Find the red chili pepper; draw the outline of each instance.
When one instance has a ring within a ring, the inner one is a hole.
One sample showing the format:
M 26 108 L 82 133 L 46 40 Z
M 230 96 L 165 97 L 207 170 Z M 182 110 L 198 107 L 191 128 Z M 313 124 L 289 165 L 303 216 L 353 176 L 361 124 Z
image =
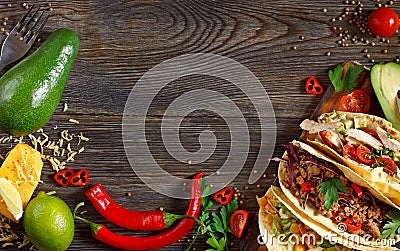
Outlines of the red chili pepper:
M 91 222 L 79 216 L 75 216 L 75 218 L 79 219 L 89 224 L 93 236 L 100 241 L 113 247 L 126 250 L 151 250 L 161 248 L 178 241 L 191 231 L 195 224 L 195 221 L 190 218 L 184 218 L 175 226 L 155 235 L 149 236 L 127 236 L 113 233 L 104 225 Z M 197 218 L 201 209 L 201 197 L 200 180 L 204 175 L 203 173 L 199 173 L 192 179 L 191 199 L 186 214 L 187 216 Z
M 215 201 L 222 205 L 227 205 L 230 201 L 233 195 L 233 189 L 229 187 L 226 187 L 219 191 L 214 194 L 213 197 Z
M 306 87 L 305 85 L 306 91 L 306 92 L 313 95 L 317 95 L 322 94 L 324 90 L 323 87 L 315 77 L 309 77 L 306 81 Z
M 184 217 L 185 216 L 173 214 L 159 210 L 142 211 L 132 210 L 123 207 L 114 201 L 105 190 L 101 184 L 97 184 L 86 191 L 85 195 L 90 200 L 97 212 L 104 216 L 109 221 L 117 225 L 133 230 L 161 230 L 170 227 L 176 220 Z
M 362 198 L 363 196 L 363 192 L 359 186 L 355 183 L 351 183 L 353 184 L 351 185 L 358 198 Z
M 362 224 L 363 223 L 359 222 L 354 225 L 353 222 L 353 218 L 349 217 L 351 218 L 347 218 L 344 222 L 348 230 L 353 231 L 357 231 L 361 229 L 362 225 Z
M 85 186 L 87 185 L 89 181 L 89 177 L 88 172 L 86 169 L 80 169 L 76 171 L 75 171 L 72 176 L 71 175 L 69 179 L 69 183 L 70 185 L 79 186 Z
M 69 186 L 70 182 L 69 178 L 74 174 L 72 173 L 74 173 L 72 169 L 67 169 L 69 168 L 58 171 L 53 177 L 53 179 L 60 185 L 65 187 Z
M 306 192 L 310 192 L 313 187 L 314 187 L 314 183 L 312 182 L 303 182 L 301 186 L 302 191 Z

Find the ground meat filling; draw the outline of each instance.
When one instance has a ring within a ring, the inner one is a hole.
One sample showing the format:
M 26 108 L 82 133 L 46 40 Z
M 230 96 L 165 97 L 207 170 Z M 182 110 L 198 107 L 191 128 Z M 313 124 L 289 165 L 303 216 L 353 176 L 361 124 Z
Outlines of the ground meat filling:
M 376 199 L 367 191 L 363 189 L 363 196 L 360 198 L 355 194 L 351 185 L 352 183 L 334 166 L 328 166 L 329 164 L 292 145 L 294 152 L 297 156 L 298 161 L 294 161 L 291 157 L 292 163 L 286 163 L 286 169 L 282 182 L 285 187 L 290 190 L 293 195 L 301 199 L 303 208 L 305 203 L 318 209 L 321 214 L 332 219 L 336 224 L 343 223 L 347 218 L 352 218 L 354 225 L 361 223 L 362 227 L 358 230 L 347 229 L 348 233 L 364 235 L 369 234 L 377 238 L 380 236 L 383 225 L 382 221 L 386 219 L 385 215 L 387 206 Z M 337 178 L 341 180 L 346 187 L 349 193 L 338 192 L 339 198 L 337 202 L 333 204 L 329 210 L 325 210 L 324 199 L 325 194 L 319 194 L 320 184 L 332 178 Z M 313 184 L 310 191 L 306 192 L 301 189 L 304 182 L 312 182 Z M 293 172 L 293 182 L 290 182 L 290 173 Z

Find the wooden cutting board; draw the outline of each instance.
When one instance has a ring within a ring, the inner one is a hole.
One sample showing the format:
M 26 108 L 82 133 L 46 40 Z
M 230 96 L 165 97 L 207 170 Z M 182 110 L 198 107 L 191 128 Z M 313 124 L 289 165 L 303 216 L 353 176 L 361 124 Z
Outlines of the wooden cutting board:
M 333 85 L 329 85 L 311 116 L 310 119 L 315 120 L 323 113 L 330 112 L 335 110 L 339 110 L 339 105 L 341 97 L 350 93 L 351 91 L 334 93 L 334 89 Z M 240 246 L 240 250 L 247 251 L 268 251 L 266 247 L 258 243 L 259 230 L 258 225 L 258 214 L 256 213 L 249 224 L 246 235 L 242 240 Z M 370 73 L 369 69 L 364 69 L 357 80 L 358 84 L 354 89 L 361 89 L 365 91 L 370 97 L 371 101 L 371 105 L 369 113 L 377 116 L 384 117 L 384 115 L 379 103 L 373 91 L 370 79 Z M 303 132 L 298 139 L 303 140 L 307 138 L 307 133 Z M 352 62 L 344 63 L 345 69 L 348 64 Z M 279 185 L 277 182 L 273 185 Z

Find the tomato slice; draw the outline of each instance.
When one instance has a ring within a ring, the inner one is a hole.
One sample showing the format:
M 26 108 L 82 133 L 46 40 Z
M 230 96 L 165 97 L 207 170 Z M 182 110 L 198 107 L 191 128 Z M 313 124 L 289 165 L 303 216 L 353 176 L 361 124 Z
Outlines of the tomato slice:
M 389 175 L 393 175 L 397 173 L 397 166 L 395 162 L 393 160 L 388 157 L 380 157 L 376 159 L 376 162 L 384 167 L 384 171 L 388 173 Z
M 237 210 L 231 215 L 230 220 L 230 228 L 232 232 L 237 238 L 241 238 L 247 224 L 249 217 L 249 212 L 245 210 Z
M 357 152 L 357 151 L 356 147 L 349 143 L 346 143 L 343 148 L 342 155 L 346 158 L 348 158 L 355 161 L 358 161 Z
M 369 96 L 365 91 L 358 89 L 357 89 L 346 95 L 341 98 L 340 103 L 340 110 L 347 112 L 351 112 L 366 113 L 369 111 L 370 107 L 370 100 Z
M 360 161 L 365 164 L 370 165 L 374 164 L 376 162 L 375 158 L 371 157 L 371 152 L 369 148 L 363 145 L 359 145 L 357 148 L 357 156 Z

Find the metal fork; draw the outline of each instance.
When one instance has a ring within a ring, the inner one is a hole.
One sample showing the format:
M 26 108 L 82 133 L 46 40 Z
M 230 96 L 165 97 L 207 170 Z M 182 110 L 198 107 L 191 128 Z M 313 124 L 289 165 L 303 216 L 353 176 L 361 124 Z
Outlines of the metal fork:
M 6 66 L 13 62 L 14 62 L 23 57 L 27 53 L 34 43 L 38 35 L 43 28 L 49 16 L 48 14 L 43 17 L 45 11 L 42 11 L 39 16 L 39 7 L 24 25 L 23 24 L 25 20 L 33 9 L 34 5 L 33 4 L 11 31 L 4 41 L 1 49 L 0 60 L 0 71 Z M 33 31 L 36 26 L 40 21 L 40 24 L 37 30 Z

